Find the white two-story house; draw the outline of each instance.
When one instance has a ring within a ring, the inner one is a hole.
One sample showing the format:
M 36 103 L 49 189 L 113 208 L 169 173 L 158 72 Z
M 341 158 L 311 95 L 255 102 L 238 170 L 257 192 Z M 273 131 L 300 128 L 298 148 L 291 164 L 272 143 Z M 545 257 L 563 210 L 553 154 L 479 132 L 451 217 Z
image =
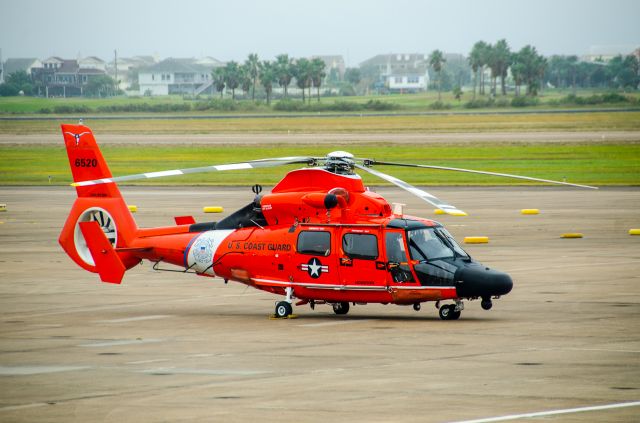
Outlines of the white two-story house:
M 188 59 L 168 58 L 156 64 L 139 70 L 138 78 L 139 82 L 139 91 L 141 95 L 154 95 L 187 94 L 196 95 L 202 93 L 213 93 L 211 72 L 215 66 L 210 63 L 200 63 L 195 59 Z

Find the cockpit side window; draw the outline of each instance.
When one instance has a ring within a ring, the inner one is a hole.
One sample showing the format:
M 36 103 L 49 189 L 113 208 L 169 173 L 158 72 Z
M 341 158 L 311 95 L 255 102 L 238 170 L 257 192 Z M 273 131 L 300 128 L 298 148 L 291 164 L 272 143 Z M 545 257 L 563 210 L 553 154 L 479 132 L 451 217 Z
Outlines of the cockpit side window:
M 404 240 L 401 232 L 387 232 L 385 239 L 386 246 L 387 260 L 394 263 L 404 263 L 408 262 L 405 248 Z
M 354 259 L 374 260 L 378 258 L 378 244 L 377 237 L 372 234 L 364 234 L 348 233 L 343 236 L 343 250 L 348 257 Z
M 423 261 L 439 258 L 450 258 L 455 256 L 452 250 L 435 232 L 434 228 L 425 228 L 423 229 L 416 229 L 408 232 L 408 242 L 412 259 Z
M 401 232 L 387 232 L 385 235 L 385 245 L 389 271 L 394 283 L 414 282 L 414 278 L 410 268 L 408 262 L 403 233 Z
M 297 242 L 297 250 L 299 253 L 306 254 L 326 256 L 330 255 L 331 243 L 330 233 L 325 231 L 300 231 Z

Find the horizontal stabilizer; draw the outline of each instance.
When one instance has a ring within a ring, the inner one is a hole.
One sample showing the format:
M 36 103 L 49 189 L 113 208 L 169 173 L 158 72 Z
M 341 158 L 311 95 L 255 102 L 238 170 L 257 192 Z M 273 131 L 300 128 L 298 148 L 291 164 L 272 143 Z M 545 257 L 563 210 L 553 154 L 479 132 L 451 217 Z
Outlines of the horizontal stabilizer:
M 98 222 L 94 221 L 79 222 L 80 228 L 99 274 L 102 281 L 104 282 L 120 284 L 126 269 L 116 252 L 104 233 Z
M 175 216 L 174 219 L 176 223 L 176 225 L 195 224 L 196 222 L 193 216 Z

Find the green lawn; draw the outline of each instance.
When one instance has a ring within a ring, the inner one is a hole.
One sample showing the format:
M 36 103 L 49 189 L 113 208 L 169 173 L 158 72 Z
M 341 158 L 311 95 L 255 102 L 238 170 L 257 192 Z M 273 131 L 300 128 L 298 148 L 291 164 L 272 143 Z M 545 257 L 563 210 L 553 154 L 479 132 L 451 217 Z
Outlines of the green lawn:
M 52 113 L 56 106 L 86 106 L 91 110 L 87 113 L 93 114 L 100 113 L 97 109 L 102 106 L 117 106 L 143 104 L 156 105 L 178 105 L 189 104 L 193 106 L 199 101 L 206 101 L 207 97 L 200 100 L 186 100 L 179 96 L 149 97 L 122 97 L 111 98 L 81 98 L 77 97 L 65 98 L 7 97 L 0 97 L 0 114 L 39 114 L 42 109 L 49 109 Z M 375 100 L 393 104 L 398 107 L 397 111 L 413 112 L 431 110 L 430 106 L 439 99 L 437 91 L 432 90 L 425 93 L 354 96 L 350 97 L 322 97 L 321 102 L 327 104 L 338 102 L 357 103 L 365 103 L 371 100 Z M 262 102 L 254 103 L 250 100 L 239 100 L 237 112 L 227 112 L 219 110 L 211 110 L 203 112 L 192 111 L 186 112 L 172 112 L 171 114 L 205 114 L 264 113 L 273 113 L 273 109 Z M 572 93 L 572 90 L 546 90 L 538 98 L 540 104 L 525 109 L 555 108 L 559 107 L 554 102 Z M 464 104 L 473 98 L 472 92 L 468 91 L 463 94 L 461 100 L 456 100 L 451 92 L 442 92 L 442 102 L 447 104 L 454 110 L 469 110 L 464 108 Z M 575 108 L 604 107 L 620 106 L 627 107 L 640 107 L 640 92 L 623 93 L 633 101 L 630 103 L 603 104 L 592 106 L 570 106 Z M 578 90 L 578 96 L 586 97 L 596 94 L 607 94 L 609 90 Z M 511 101 L 513 94 L 505 96 L 497 95 L 496 101 L 506 103 Z M 486 99 L 489 97 L 477 95 L 477 99 Z M 492 108 L 498 110 L 504 110 L 506 104 L 502 107 Z M 313 97 L 311 102 L 315 103 L 317 99 Z M 292 101 L 301 102 L 297 98 Z M 312 96 L 316 93 L 312 89 Z M 76 115 L 79 113 L 70 113 Z
M 557 131 L 601 131 L 610 130 L 623 131 L 640 130 L 640 111 L 629 112 L 532 114 L 505 115 L 495 114 L 465 115 L 459 114 L 447 114 L 423 116 L 373 116 L 329 117 L 323 116 L 305 117 L 204 119 L 191 119 L 179 120 L 163 119 L 85 120 L 85 124 L 91 127 L 99 139 L 100 133 L 131 134 L 199 134 L 222 133 L 272 133 L 285 135 L 289 133 L 376 133 L 421 132 L 426 133 L 449 132 Z M 75 123 L 75 119 L 66 118 L 50 121 L 0 121 L 0 134 L 59 134 L 61 123 Z
M 599 144 L 569 145 L 547 144 L 542 145 L 474 144 L 433 146 L 343 145 L 331 146 L 331 150 L 347 150 L 360 157 L 381 158 L 388 161 L 429 164 L 517 174 L 541 178 L 596 185 L 640 185 L 640 143 L 621 144 Z M 289 145 L 255 146 L 225 146 L 186 148 L 175 146 L 140 147 L 139 146 L 104 146 L 103 151 L 114 175 L 119 175 L 234 162 L 276 156 L 322 155 L 329 151 L 312 146 L 297 147 Z M 24 146 L 0 146 L 0 185 L 46 185 L 50 174 L 54 184 L 67 184 L 71 182 L 69 167 L 63 146 Z M 148 183 L 167 185 L 179 184 L 248 185 L 258 182 L 267 185 L 275 184 L 288 170 L 297 166 L 280 168 L 260 169 L 248 172 L 231 171 L 163 178 Z M 443 171 L 378 167 L 383 171 L 415 184 L 436 185 L 494 185 L 523 183 L 515 180 Z M 364 175 L 365 183 L 383 184 L 380 180 Z

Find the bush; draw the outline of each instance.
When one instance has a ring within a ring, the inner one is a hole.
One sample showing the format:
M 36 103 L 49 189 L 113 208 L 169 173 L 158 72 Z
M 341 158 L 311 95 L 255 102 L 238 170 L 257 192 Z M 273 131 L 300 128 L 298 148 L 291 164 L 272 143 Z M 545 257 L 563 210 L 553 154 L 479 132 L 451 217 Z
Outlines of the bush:
M 53 113 L 58 114 L 62 114 L 83 113 L 91 113 L 92 109 L 85 105 L 58 105 L 53 108 Z
M 578 96 L 574 94 L 570 94 L 556 101 L 558 105 L 591 105 L 604 104 L 627 103 L 632 102 L 632 99 L 620 94 L 613 92 L 601 95 L 593 95 L 585 97 Z
M 17 96 L 20 90 L 19 87 L 16 86 L 12 84 L 6 83 L 2 83 L 4 84 L 0 84 L 0 96 Z
M 429 105 L 429 108 L 435 110 L 440 110 L 451 109 L 452 106 L 450 104 L 442 102 L 443 101 L 437 101 Z
M 279 111 L 296 112 L 303 111 L 306 105 L 298 101 L 294 101 L 290 99 L 282 99 L 273 105 L 273 109 Z
M 514 97 L 511 101 L 511 106 L 514 107 L 527 107 L 534 106 L 539 104 L 539 100 L 537 97 L 521 96 L 517 96 L 519 97 Z
M 494 99 L 484 99 L 478 98 L 478 99 L 467 102 L 464 105 L 465 108 L 475 109 L 478 108 L 484 108 L 493 106 L 494 101 L 492 100 Z
M 276 103 L 272 108 L 277 111 L 294 112 L 348 112 L 371 111 L 385 111 L 399 109 L 398 105 L 378 100 L 370 100 L 365 103 L 360 103 L 344 101 L 337 101 L 333 103 L 319 103 L 315 102 L 307 104 L 289 99 L 283 99 Z
M 366 110 L 383 111 L 396 110 L 401 107 L 397 104 L 391 103 L 378 100 L 370 100 L 363 105 Z

